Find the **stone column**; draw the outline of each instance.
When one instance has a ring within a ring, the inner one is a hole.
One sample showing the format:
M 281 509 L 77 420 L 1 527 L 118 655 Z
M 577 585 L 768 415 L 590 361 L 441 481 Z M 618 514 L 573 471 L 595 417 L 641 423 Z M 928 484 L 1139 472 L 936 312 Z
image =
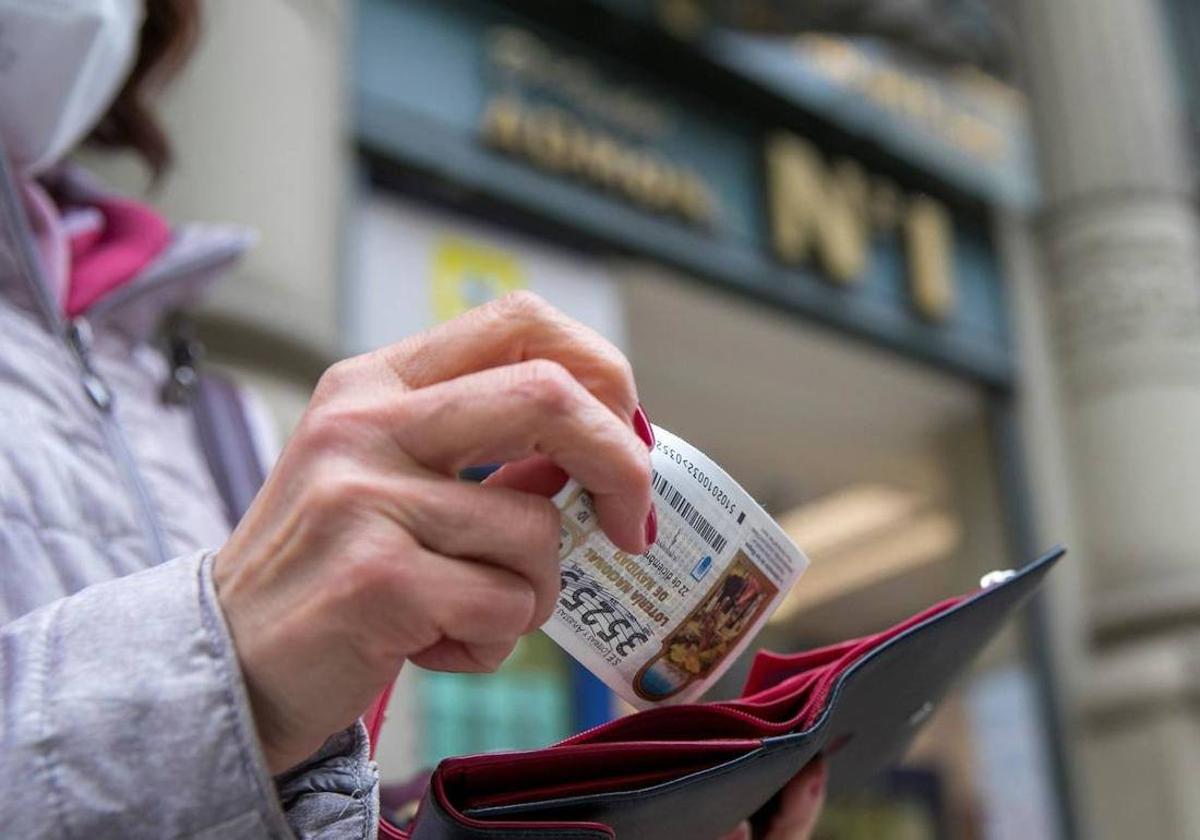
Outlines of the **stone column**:
M 1154 837 L 1169 840 L 1200 837 L 1200 702 L 1200 357 L 1200 230 L 1178 98 L 1159 3 L 1148 0 L 1020 0 L 1021 37 L 1044 188 L 1040 227 L 1051 332 L 1061 388 L 1062 438 L 1066 442 L 1077 543 L 1071 560 L 1082 568 L 1082 661 L 1071 704 L 1081 733 L 1082 806 L 1096 838 Z

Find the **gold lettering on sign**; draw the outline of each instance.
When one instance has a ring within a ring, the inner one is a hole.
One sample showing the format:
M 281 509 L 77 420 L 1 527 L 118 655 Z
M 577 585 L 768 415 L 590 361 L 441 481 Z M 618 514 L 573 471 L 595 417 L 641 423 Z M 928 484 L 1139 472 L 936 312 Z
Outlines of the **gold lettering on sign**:
M 563 109 L 550 105 L 531 105 L 509 95 L 501 95 L 489 102 L 483 118 L 482 136 L 491 147 L 527 161 L 540 169 L 573 177 L 612 192 L 622 199 L 651 211 L 679 217 L 693 224 L 707 226 L 712 224 L 716 215 L 716 201 L 706 182 L 692 169 L 672 162 L 656 152 L 631 145 L 592 128 Z
M 788 264 L 802 264 L 814 257 L 831 278 L 843 285 L 859 280 L 867 264 L 870 240 L 867 212 L 867 181 L 861 167 L 846 160 L 831 173 L 813 145 L 789 133 L 777 133 L 768 139 L 766 158 L 773 247 L 779 258 Z
M 779 132 L 767 138 L 766 165 L 771 242 L 780 261 L 793 265 L 815 264 L 833 281 L 846 286 L 861 280 L 867 268 L 874 237 L 901 235 L 907 259 L 908 285 L 915 310 L 924 318 L 934 323 L 949 318 L 955 304 L 955 282 L 953 261 L 954 233 L 950 212 L 942 203 L 926 195 L 907 195 L 890 179 L 868 175 L 857 162 L 844 158 L 828 163 L 813 145 L 789 132 Z
M 947 210 L 941 203 L 923 195 L 913 197 L 908 206 L 905 221 L 909 283 L 915 309 L 929 321 L 943 321 L 950 315 L 955 303 L 955 293 L 952 262 L 953 244 L 952 221 Z
M 954 70 L 934 79 L 889 63 L 845 39 L 816 34 L 800 36 L 796 46 L 802 59 L 811 70 L 838 86 L 919 127 L 966 154 L 986 163 L 1003 160 L 1010 153 L 1008 136 L 1002 125 L 1019 121 L 1024 102 L 1016 90 L 978 71 Z M 983 103 L 984 114 L 976 113 L 976 103 Z
M 673 110 L 665 103 L 644 94 L 633 86 L 613 81 L 586 60 L 563 50 L 525 29 L 506 25 L 493 28 L 488 33 L 488 57 L 493 68 L 505 82 L 516 82 L 526 88 L 551 94 L 589 116 L 646 140 L 662 137 L 673 129 L 675 121 Z

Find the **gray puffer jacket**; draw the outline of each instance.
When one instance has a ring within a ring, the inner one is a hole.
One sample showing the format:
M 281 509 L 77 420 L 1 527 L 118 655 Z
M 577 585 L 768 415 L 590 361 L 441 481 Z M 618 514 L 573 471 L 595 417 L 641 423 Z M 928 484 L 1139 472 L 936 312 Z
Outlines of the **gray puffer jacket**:
M 180 228 L 167 252 L 130 284 L 92 307 L 88 323 L 65 324 L 50 298 L 24 204 L 0 153 L 0 834 L 6 837 L 46 838 L 374 838 L 378 819 L 377 780 L 361 725 L 330 739 L 318 755 L 284 777 L 273 779 L 265 769 L 234 648 L 212 585 L 210 553 L 229 533 L 225 509 L 200 445 L 191 410 L 162 400 L 169 365 L 149 341 L 163 313 L 182 305 L 234 260 L 249 243 L 243 233 L 225 228 Z M 82 192 L 93 187 L 69 176 L 59 187 Z

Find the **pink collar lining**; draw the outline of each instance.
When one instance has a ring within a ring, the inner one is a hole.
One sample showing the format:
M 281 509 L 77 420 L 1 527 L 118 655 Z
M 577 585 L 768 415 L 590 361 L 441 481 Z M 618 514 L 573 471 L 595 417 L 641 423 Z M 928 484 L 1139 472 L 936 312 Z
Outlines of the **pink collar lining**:
M 102 297 L 127 283 L 166 249 L 171 239 L 171 229 L 159 215 L 147 206 L 125 198 L 103 197 L 92 204 L 102 217 L 100 225 L 83 228 L 70 237 L 70 279 L 65 311 L 70 318 L 84 313 Z
M 90 199 L 87 205 L 59 208 L 40 183 L 25 180 L 21 186 L 49 292 L 54 302 L 67 317 L 73 318 L 86 313 L 96 302 L 133 279 L 168 247 L 172 234 L 169 226 L 152 208 L 126 198 L 103 196 Z

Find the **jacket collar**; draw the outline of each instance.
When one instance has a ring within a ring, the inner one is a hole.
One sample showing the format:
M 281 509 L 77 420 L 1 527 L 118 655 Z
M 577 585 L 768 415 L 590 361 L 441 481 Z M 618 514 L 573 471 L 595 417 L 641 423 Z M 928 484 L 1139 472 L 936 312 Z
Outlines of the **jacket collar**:
M 211 284 L 230 269 L 257 240 L 255 231 L 241 226 L 213 224 L 186 224 L 175 227 L 170 245 L 135 278 L 97 303 L 87 314 L 96 331 L 113 330 L 137 341 L 151 337 L 165 314 L 196 302 Z M 65 328 L 64 317 L 49 286 L 16 178 L 5 154 L 0 154 L 0 297 L 39 314 L 48 329 L 59 332 Z M 49 191 L 57 197 L 83 203 L 111 192 L 96 177 L 76 165 L 67 162 L 42 179 Z

